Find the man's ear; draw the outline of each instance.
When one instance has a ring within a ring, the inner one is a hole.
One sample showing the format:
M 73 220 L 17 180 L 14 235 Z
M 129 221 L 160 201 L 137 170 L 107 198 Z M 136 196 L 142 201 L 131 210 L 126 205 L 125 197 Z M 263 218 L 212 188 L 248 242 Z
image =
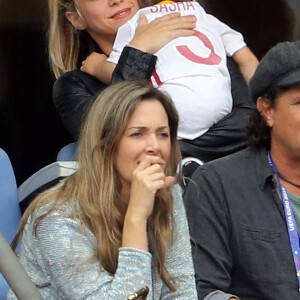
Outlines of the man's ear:
M 86 23 L 84 19 L 80 16 L 79 16 L 77 12 L 73 11 L 74 12 L 66 12 L 65 16 L 74 27 L 79 30 L 84 30 L 86 27 Z
M 268 127 L 273 127 L 273 123 L 274 121 L 273 119 L 274 107 L 272 107 L 272 104 L 270 99 L 263 97 L 259 97 L 257 100 L 257 108 L 260 113 L 264 119 Z

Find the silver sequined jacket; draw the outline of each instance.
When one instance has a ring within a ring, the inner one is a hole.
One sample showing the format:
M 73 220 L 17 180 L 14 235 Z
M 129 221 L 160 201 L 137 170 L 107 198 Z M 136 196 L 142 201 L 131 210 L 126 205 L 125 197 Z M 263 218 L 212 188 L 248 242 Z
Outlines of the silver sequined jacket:
M 63 299 L 78 300 L 76 299 L 126 300 L 129 295 L 146 285 L 151 289 L 147 298 L 152 300 L 163 299 L 197 299 L 188 228 L 186 217 L 179 186 L 175 186 L 173 191 L 174 201 L 174 213 L 176 224 L 176 240 L 167 253 L 165 265 L 170 274 L 177 278 L 176 284 L 177 290 L 173 294 L 161 280 L 156 271 L 152 269 L 152 255 L 148 252 L 133 248 L 123 247 L 119 249 L 118 266 L 116 273 L 112 275 L 100 268 L 98 260 L 86 261 L 92 254 L 97 246 L 96 240 L 93 234 L 87 230 L 84 235 L 80 230 L 78 221 L 65 217 L 67 211 L 66 207 L 47 216 L 38 226 L 37 235 L 33 233 L 33 223 L 37 216 L 44 212 L 42 208 L 35 214 L 25 227 L 20 255 L 21 263 L 46 300 Z M 10 290 L 8 300 L 17 299 Z

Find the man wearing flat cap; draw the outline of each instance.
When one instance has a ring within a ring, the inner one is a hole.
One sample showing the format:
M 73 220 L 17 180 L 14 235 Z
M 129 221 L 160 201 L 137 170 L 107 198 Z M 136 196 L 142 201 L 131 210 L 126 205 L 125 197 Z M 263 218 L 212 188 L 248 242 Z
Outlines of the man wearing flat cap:
M 300 299 L 300 248 L 299 241 L 300 221 L 300 42 L 285 42 L 275 46 L 263 57 L 250 83 L 250 93 L 258 108 L 251 117 L 248 127 L 248 138 L 251 145 L 246 149 L 231 155 L 206 164 L 197 169 L 184 195 L 191 236 L 198 298 L 208 300 L 240 299 L 245 300 L 274 300 L 278 299 L 293 300 Z

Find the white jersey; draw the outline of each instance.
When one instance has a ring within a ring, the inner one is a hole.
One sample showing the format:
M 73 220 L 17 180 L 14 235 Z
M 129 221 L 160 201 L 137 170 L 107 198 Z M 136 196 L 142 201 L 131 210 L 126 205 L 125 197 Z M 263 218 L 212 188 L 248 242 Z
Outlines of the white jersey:
M 174 102 L 180 117 L 178 133 L 178 138 L 192 140 L 202 135 L 215 123 L 226 116 L 232 110 L 231 84 L 229 72 L 226 63 L 226 56 L 231 56 L 246 45 L 241 34 L 235 31 L 211 15 L 207 14 L 198 2 L 176 2 L 169 4 L 157 5 L 141 9 L 125 24 L 119 30 L 111 54 L 107 60 L 116 64 L 124 47 L 134 38 L 141 12 L 147 17 L 149 23 L 157 18 L 170 13 L 179 12 L 183 15 L 196 15 L 197 21 L 194 36 L 176 38 L 155 53 L 158 58 L 151 80 L 153 85 L 168 93 Z

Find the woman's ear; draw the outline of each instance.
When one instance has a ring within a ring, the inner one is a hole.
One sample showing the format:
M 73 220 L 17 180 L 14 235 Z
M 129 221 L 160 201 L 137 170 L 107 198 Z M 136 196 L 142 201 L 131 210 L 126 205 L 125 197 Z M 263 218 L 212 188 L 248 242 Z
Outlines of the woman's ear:
M 274 107 L 273 107 L 270 99 L 263 97 L 259 97 L 257 100 L 257 108 L 260 113 L 264 119 L 268 127 L 273 127 L 273 123 L 274 121 L 273 119 Z
M 86 23 L 84 19 L 80 16 L 79 16 L 77 12 L 73 11 L 75 12 L 66 12 L 65 16 L 74 27 L 79 30 L 83 30 L 86 29 Z

